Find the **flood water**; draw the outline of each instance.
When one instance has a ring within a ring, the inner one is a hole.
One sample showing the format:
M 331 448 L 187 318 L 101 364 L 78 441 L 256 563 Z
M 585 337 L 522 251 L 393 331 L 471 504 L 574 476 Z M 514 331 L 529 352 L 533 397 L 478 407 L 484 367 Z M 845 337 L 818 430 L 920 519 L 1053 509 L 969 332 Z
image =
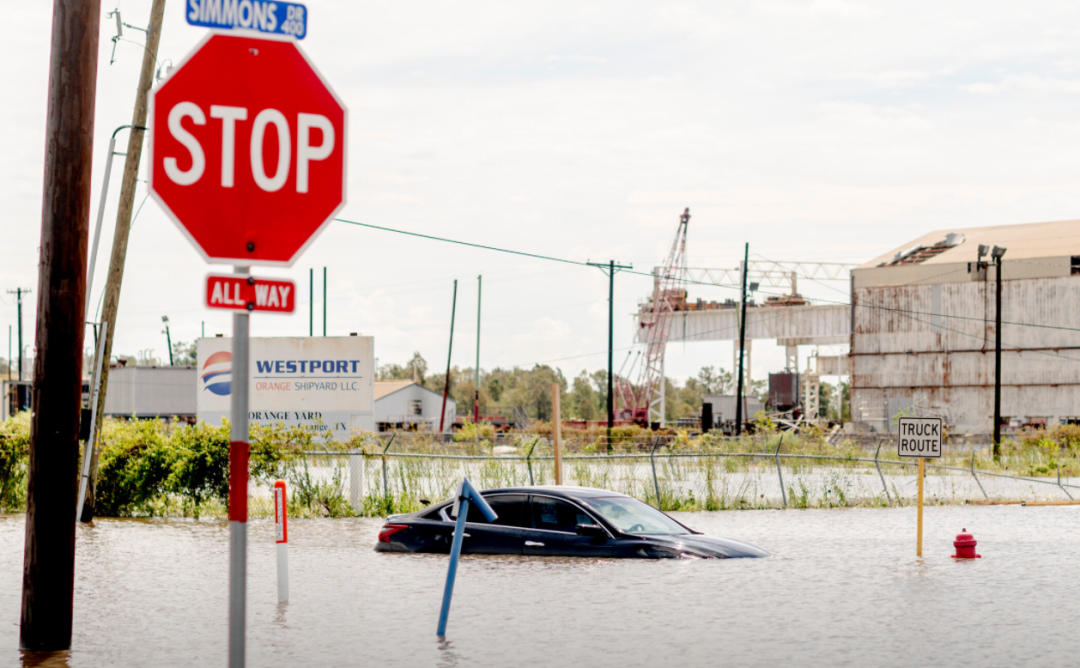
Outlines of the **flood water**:
M 447 563 L 444 556 L 373 553 L 380 521 L 371 519 L 290 520 L 291 603 L 277 605 L 272 523 L 256 520 L 250 527 L 248 666 L 719 666 L 1069 666 L 1080 662 L 1074 624 L 1080 613 L 1077 573 L 1080 562 L 1080 507 L 926 507 L 925 558 L 915 558 L 915 508 L 743 511 L 674 514 L 695 529 L 745 540 L 772 551 L 772 558 L 753 560 L 599 561 L 550 558 L 464 557 L 459 571 L 446 642 L 434 636 Z M 17 650 L 24 516 L 0 516 L 0 666 L 41 665 L 100 666 L 225 666 L 226 650 L 228 532 L 226 522 L 171 520 L 100 520 L 92 527 L 78 527 L 74 647 L 65 660 L 41 664 Z M 983 559 L 960 562 L 950 559 L 952 539 L 962 527 L 975 533 Z

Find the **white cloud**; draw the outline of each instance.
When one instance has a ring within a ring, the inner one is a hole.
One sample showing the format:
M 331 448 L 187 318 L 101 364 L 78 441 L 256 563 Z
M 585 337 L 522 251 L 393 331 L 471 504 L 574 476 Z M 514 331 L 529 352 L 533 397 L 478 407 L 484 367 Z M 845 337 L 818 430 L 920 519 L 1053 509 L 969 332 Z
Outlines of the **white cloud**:
M 862 262 L 933 228 L 1080 217 L 1080 182 L 1073 143 L 1080 132 L 1080 59 L 1074 54 L 1080 6 L 1066 2 L 1041 2 L 1037 11 L 1005 2 L 862 3 L 842 0 L 658 3 L 605 0 L 535 4 L 374 0 L 367 3 L 329 2 L 311 5 L 311 32 L 302 45 L 350 108 L 348 220 L 574 260 L 631 262 L 645 273 L 664 258 L 682 208 L 691 207 L 688 255 L 696 266 L 734 267 L 745 241 L 762 257 Z M 483 274 L 482 364 L 522 364 L 601 351 L 607 347 L 607 278 L 596 270 L 334 223 L 294 268 L 270 272 L 297 280 L 301 311 L 291 318 L 254 318 L 253 329 L 260 335 L 296 335 L 308 332 L 308 269 L 329 266 L 328 331 L 373 333 L 380 361 L 403 361 L 416 350 L 442 365 L 448 342 L 453 280 L 458 279 L 454 362 L 470 365 L 476 342 L 477 274 Z M 5 202 L 3 285 L 36 287 L 51 4 L 22 2 L 8 13 L 15 30 L 0 46 L 7 67 L 0 71 L 0 120 L 8 130 L 0 156 L 0 199 Z M 164 350 L 159 316 L 170 315 L 174 340 L 229 331 L 229 316 L 205 311 L 198 288 L 208 269 L 154 202 L 147 202 L 133 230 L 117 331 L 117 351 Z M 111 24 L 102 22 L 91 210 L 96 210 L 108 135 L 129 120 L 142 49 L 122 42 L 110 67 Z M 633 333 L 630 315 L 652 286 L 649 277 L 622 272 L 616 279 L 616 348 L 627 346 Z M 178 61 L 205 33 L 184 23 L 175 6 L 167 12 L 160 57 Z M 729 344 L 701 344 L 671 357 L 668 372 L 685 377 L 707 362 L 730 366 Z M 103 286 L 119 184 L 115 170 L 93 299 Z M 605 364 L 602 354 L 558 363 L 568 375 Z M 123 10 L 129 24 L 145 24 L 147 8 L 138 3 Z M 321 281 L 316 277 L 315 330 L 322 332 Z M 756 377 L 771 358 L 761 343 L 754 350 Z M 0 291 L 0 315 L 13 324 L 14 304 Z M 23 337 L 33 342 L 33 293 Z M 836 291 L 808 284 L 806 288 L 834 298 Z

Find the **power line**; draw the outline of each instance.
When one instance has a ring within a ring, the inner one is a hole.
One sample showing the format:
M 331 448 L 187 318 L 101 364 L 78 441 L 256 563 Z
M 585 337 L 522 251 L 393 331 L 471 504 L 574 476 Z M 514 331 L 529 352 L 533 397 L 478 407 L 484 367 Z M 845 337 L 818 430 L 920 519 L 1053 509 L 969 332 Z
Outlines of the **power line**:
M 550 256 L 479 244 L 364 223 L 337 218 L 335 221 L 382 231 L 449 243 L 485 250 L 578 266 L 587 267 L 588 263 Z M 855 308 L 869 308 L 905 314 L 932 316 L 961 320 L 966 320 L 984 322 L 983 318 L 901 309 L 875 304 L 855 303 Z M 1080 328 L 1034 323 L 1002 322 L 1003 325 L 1049 329 L 1080 332 Z M 684 279 L 683 283 L 737 290 L 739 286 L 720 284 Z M 815 302 L 851 307 L 852 303 L 826 299 L 815 299 Z M 653 279 L 653 273 L 627 269 L 623 272 Z M 788 296 L 784 294 L 759 290 L 755 293 L 770 296 Z M 961 270 L 955 269 L 938 276 L 944 276 Z M 919 280 L 930 280 L 934 277 Z

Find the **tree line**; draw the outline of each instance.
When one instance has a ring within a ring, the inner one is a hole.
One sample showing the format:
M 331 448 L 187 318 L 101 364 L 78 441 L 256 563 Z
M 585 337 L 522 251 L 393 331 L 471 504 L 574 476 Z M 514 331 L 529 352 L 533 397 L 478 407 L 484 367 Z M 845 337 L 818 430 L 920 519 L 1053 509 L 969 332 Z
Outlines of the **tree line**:
M 523 368 L 480 370 L 480 404 L 482 414 L 512 414 L 513 407 L 521 407 L 529 417 L 540 420 L 550 420 L 552 416 L 552 383 L 558 383 L 561 389 L 561 410 L 563 419 L 600 420 L 606 418 L 607 371 L 603 369 L 594 371 L 583 370 L 574 378 L 567 378 L 560 369 L 541 364 L 528 369 Z M 698 373 L 681 384 L 676 380 L 666 378 L 665 399 L 665 418 L 670 422 L 699 414 L 704 395 L 735 394 L 737 380 L 731 372 L 712 366 L 703 366 Z M 391 363 L 378 366 L 376 379 L 380 381 L 414 380 L 426 388 L 442 394 L 446 379 L 446 371 L 433 371 L 420 353 L 416 351 L 411 360 L 403 364 Z M 475 368 L 453 366 L 450 371 L 450 397 L 456 402 L 459 414 L 470 414 L 476 385 Z M 821 382 L 820 404 L 830 419 L 836 419 L 837 387 Z M 765 399 L 768 393 L 767 381 L 760 380 L 750 383 L 749 394 Z M 846 383 L 843 388 L 845 401 L 844 414 L 848 415 Z

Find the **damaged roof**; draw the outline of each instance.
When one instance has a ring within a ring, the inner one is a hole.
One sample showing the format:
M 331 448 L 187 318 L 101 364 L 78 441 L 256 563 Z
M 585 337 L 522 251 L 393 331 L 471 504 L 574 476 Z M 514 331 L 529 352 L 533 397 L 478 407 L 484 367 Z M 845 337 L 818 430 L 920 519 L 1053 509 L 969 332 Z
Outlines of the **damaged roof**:
M 1063 221 L 965 228 L 948 228 L 930 232 L 904 245 L 861 265 L 858 269 L 919 264 L 929 265 L 976 261 L 978 257 L 978 245 L 983 244 L 992 247 L 996 245 L 1007 248 L 1005 260 L 1058 257 L 1074 255 L 1080 255 L 1080 219 Z

